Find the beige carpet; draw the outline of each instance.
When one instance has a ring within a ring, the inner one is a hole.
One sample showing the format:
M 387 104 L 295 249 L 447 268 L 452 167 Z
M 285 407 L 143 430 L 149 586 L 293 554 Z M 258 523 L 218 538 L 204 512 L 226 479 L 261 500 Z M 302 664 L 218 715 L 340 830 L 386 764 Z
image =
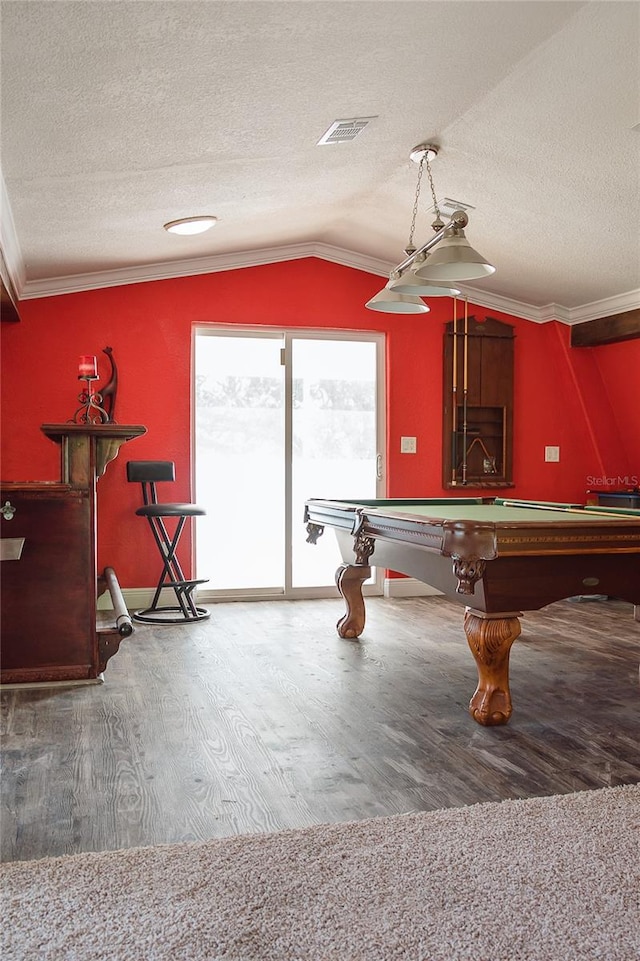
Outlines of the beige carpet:
M 535 959 L 542 961 L 632 961 L 640 957 L 640 785 L 547 798 L 511 801 L 261 835 L 13 863 L 4 866 L 2 961 L 61 959 L 77 961 L 219 961 L 357 961 L 515 961 Z

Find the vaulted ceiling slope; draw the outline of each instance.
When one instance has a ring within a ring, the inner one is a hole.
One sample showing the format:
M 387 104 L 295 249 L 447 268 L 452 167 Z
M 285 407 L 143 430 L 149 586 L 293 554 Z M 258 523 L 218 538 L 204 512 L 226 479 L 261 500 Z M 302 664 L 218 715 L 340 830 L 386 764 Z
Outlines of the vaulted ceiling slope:
M 487 2 L 472 0 L 270 2 L 266 0 L 154 0 L 150 2 L 2 0 L 2 172 L 6 186 L 2 218 L 4 254 L 21 297 L 317 255 L 382 275 L 404 258 L 418 170 L 408 157 L 414 145 L 430 140 L 441 148 L 432 168 L 439 202 L 448 197 L 471 206 L 467 239 L 498 267 L 494 276 L 465 288 L 476 301 L 521 308 L 523 317 L 583 320 L 640 305 L 640 5 L 636 2 Z M 335 119 L 376 117 L 353 142 L 319 147 L 316 142 Z M 197 237 L 174 237 L 161 228 L 166 221 L 201 213 L 216 215 L 217 227 Z M 423 244 L 431 234 L 431 195 L 424 185 L 415 238 Z

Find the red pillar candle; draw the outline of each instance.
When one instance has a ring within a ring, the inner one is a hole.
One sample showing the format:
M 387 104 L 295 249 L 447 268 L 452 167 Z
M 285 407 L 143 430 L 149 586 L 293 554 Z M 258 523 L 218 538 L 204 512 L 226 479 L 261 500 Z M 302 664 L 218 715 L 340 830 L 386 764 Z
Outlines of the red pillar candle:
M 78 379 L 90 379 L 97 378 L 97 363 L 96 356 L 90 355 L 81 355 L 79 359 L 79 368 Z

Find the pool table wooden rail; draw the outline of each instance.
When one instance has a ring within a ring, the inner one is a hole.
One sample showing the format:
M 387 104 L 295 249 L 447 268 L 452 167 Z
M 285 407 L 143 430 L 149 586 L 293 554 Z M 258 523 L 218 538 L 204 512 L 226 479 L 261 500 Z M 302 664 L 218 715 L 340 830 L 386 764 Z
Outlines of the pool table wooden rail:
M 390 546 L 406 543 L 419 551 L 432 551 L 451 559 L 457 581 L 456 592 L 465 595 L 474 595 L 474 587 L 486 569 L 486 562 L 506 557 L 545 557 L 628 553 L 640 557 L 640 519 L 628 514 L 599 515 L 594 512 L 569 511 L 562 507 L 553 521 L 523 520 L 517 515 L 513 520 L 491 521 L 464 518 L 464 505 L 484 503 L 482 499 L 459 499 L 462 517 L 449 519 L 406 513 L 400 510 L 361 506 L 353 502 L 314 500 L 307 501 L 304 515 L 309 543 L 314 543 L 327 525 L 354 537 L 353 552 L 356 564 L 366 563 L 375 551 L 378 565 L 425 580 L 424 564 L 416 564 L 415 552 L 404 553 L 392 563 L 382 562 L 380 541 L 388 541 Z M 451 499 L 428 500 L 421 503 L 435 508 L 456 503 Z M 552 600 L 558 600 L 572 594 L 560 594 Z M 421 505 L 419 499 L 405 504 Z M 549 599 L 537 607 L 553 602 Z M 345 538 L 338 538 L 343 547 Z M 404 566 L 392 566 L 399 562 Z

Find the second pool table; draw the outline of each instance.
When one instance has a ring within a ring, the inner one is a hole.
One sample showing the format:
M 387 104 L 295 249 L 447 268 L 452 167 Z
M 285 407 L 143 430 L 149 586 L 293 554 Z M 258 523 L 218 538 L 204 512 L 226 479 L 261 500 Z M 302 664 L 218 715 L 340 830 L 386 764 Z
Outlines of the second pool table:
M 346 605 L 346 614 L 337 624 L 340 637 L 357 638 L 363 631 L 366 617 L 361 585 L 370 577 L 371 564 L 408 575 L 439 589 L 447 597 L 465 606 L 464 629 L 479 672 L 478 686 L 470 701 L 470 714 L 481 725 L 505 724 L 513 713 L 509 687 L 509 650 L 521 631 L 519 618 L 523 610 L 536 610 L 561 599 L 582 595 L 610 595 L 640 606 L 640 512 L 609 514 L 606 509 L 586 511 L 573 505 L 502 500 L 487 504 L 482 498 L 454 498 L 346 501 L 311 499 L 306 502 L 304 517 L 310 543 L 315 543 L 326 526 L 335 529 L 343 561 L 336 574 L 336 582 Z

